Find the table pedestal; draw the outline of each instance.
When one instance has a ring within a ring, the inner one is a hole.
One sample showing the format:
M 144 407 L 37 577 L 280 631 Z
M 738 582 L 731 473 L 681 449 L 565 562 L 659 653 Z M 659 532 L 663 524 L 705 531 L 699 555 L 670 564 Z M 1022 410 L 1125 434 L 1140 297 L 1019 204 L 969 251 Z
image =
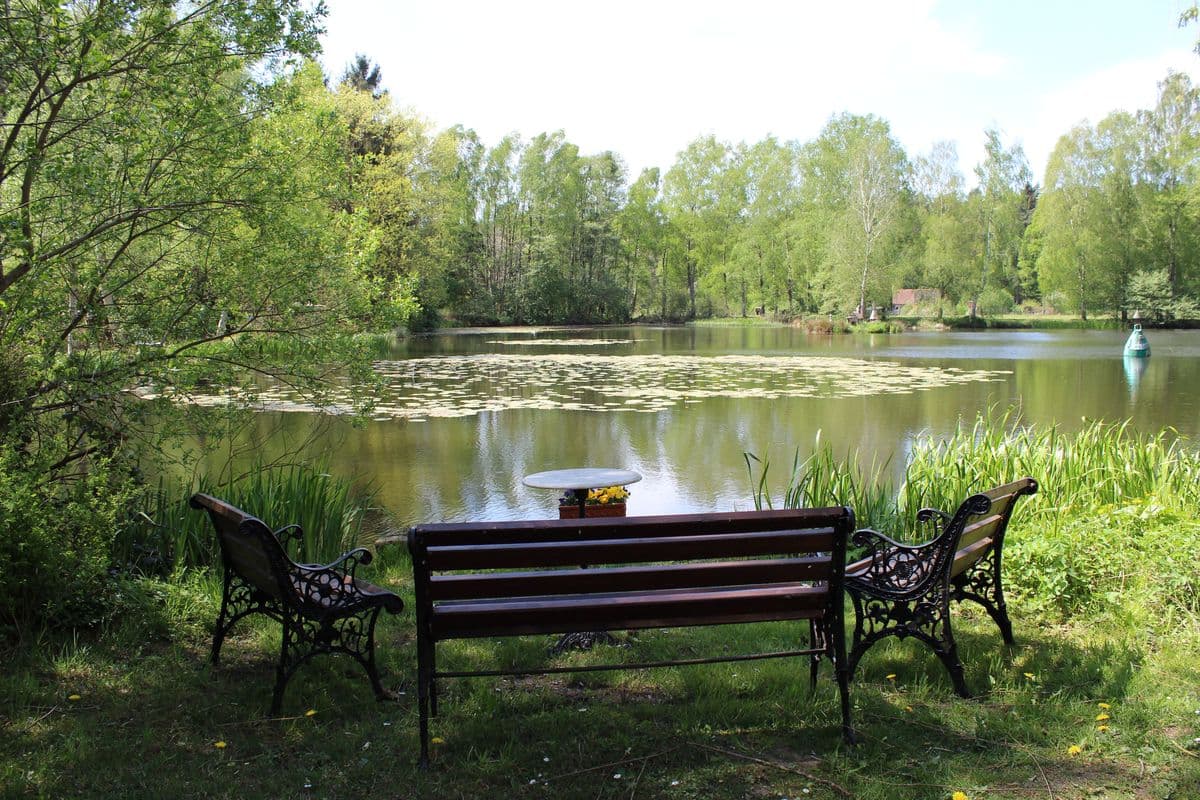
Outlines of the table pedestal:
M 624 485 L 640 481 L 642 476 L 636 472 L 603 468 L 583 468 L 576 469 L 549 471 L 527 476 L 522 480 L 525 485 L 537 488 L 564 489 L 573 493 L 573 499 L 577 502 L 580 520 L 586 518 L 586 501 L 590 489 L 618 485 Z M 551 653 L 558 654 L 571 649 L 586 650 L 597 644 L 621 645 L 620 641 L 606 631 L 564 633 L 550 649 Z

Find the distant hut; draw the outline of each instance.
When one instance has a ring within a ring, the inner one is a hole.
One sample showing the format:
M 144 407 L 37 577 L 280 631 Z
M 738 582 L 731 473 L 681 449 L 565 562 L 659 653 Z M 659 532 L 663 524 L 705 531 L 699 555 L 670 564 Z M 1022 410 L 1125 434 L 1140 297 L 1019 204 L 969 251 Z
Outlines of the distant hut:
M 940 302 L 942 295 L 941 290 L 930 288 L 903 288 L 894 292 L 892 300 L 891 315 L 904 315 L 906 307 L 934 304 Z

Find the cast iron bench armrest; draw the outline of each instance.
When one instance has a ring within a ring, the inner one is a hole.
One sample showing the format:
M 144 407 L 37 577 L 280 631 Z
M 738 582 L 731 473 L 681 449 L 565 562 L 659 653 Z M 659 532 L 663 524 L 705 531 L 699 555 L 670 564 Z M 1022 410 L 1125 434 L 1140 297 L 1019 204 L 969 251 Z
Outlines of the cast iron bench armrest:
M 855 531 L 852 537 L 853 544 L 868 549 L 866 555 L 847 567 L 846 583 L 867 584 L 875 591 L 899 598 L 919 595 L 926 590 L 929 582 L 937 577 L 933 568 L 936 560 L 928 556 L 940 546 L 945 535 L 944 531 L 934 538 L 923 543 L 911 544 L 902 543 L 874 529 L 864 528 Z
M 296 523 L 293 523 L 282 527 L 273 531 L 274 535 L 278 538 L 285 548 L 293 541 L 301 541 L 303 537 L 303 531 L 302 526 Z
M 939 509 L 926 507 L 919 510 L 916 515 L 917 521 L 922 523 L 929 522 L 933 522 L 937 530 L 941 531 L 941 528 L 952 520 L 953 516 L 945 511 Z
M 980 604 L 995 621 L 1006 644 L 1013 644 L 1012 628 L 1003 594 L 1001 564 L 1005 531 L 1019 497 L 1036 493 L 1037 482 L 1027 477 L 968 496 L 953 515 L 934 508 L 922 508 L 916 513 L 917 522 L 933 525 L 934 537 L 920 544 L 905 544 L 870 528 L 856 531 L 851 541 L 866 549 L 865 557 L 846 567 L 845 586 L 855 606 L 855 629 L 849 657 L 849 670 L 852 676 L 862 655 L 876 642 L 890 636 L 901 638 L 913 637 L 929 645 L 945 665 L 960 696 L 969 696 L 951 625 L 950 602 L 968 600 Z
M 224 578 L 221 609 L 214 632 L 211 659 L 216 666 L 225 636 L 237 621 L 251 614 L 263 614 L 282 624 L 282 641 L 270 713 L 279 712 L 285 687 L 294 671 L 315 655 L 337 653 L 353 657 L 365 670 L 378 699 L 389 697 L 379 678 L 374 656 L 374 630 L 380 612 L 396 613 L 403 609 L 403 601 L 393 593 L 356 578 L 357 566 L 371 562 L 371 553 L 363 548 L 353 549 L 327 565 L 298 564 L 288 555 L 284 542 L 302 537 L 302 528 L 295 524 L 273 530 L 259 519 L 215 497 L 197 493 L 189 500 L 191 507 L 208 511 L 221 548 Z

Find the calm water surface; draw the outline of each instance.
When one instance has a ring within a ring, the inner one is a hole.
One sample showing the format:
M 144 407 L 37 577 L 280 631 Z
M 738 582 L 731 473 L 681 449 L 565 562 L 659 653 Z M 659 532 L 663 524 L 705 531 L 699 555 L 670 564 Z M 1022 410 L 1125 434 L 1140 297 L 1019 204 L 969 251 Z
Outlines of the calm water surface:
M 1156 432 L 1167 425 L 1192 438 L 1200 427 L 1200 332 L 1149 332 L 1153 356 L 1144 361 L 1122 359 L 1123 333 L 1094 331 L 913 333 L 897 335 L 812 336 L 790 328 L 631 328 L 456 331 L 404 340 L 375 365 L 385 382 L 371 422 L 361 427 L 305 409 L 283 394 L 274 395 L 258 422 L 277 442 L 294 444 L 314 435 L 327 447 L 333 471 L 373 482 L 382 501 L 403 523 L 548 517 L 555 514 L 555 493 L 522 486 L 521 476 L 545 470 L 581 466 L 609 466 L 637 470 L 645 479 L 632 487 L 629 514 L 742 509 L 752 507 L 743 451 L 772 458 L 775 494 L 796 449 L 807 455 L 819 437 L 837 451 L 901 464 L 916 439 L 950 433 L 958 421 L 990 408 L 1019 408 L 1026 423 L 1077 429 L 1084 419 L 1131 420 L 1137 429 Z

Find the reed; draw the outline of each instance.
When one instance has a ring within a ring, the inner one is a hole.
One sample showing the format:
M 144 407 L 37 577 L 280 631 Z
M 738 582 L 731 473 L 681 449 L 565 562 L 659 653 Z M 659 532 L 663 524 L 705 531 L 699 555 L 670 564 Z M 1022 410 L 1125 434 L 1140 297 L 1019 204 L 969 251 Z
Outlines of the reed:
M 351 548 L 365 544 L 372 538 L 368 518 L 375 491 L 354 488 L 352 482 L 332 476 L 320 465 L 291 465 L 284 467 L 250 469 L 243 477 L 220 487 L 202 479 L 195 488 L 164 480 L 146 496 L 145 508 L 117 543 L 116 562 L 131 565 L 146 573 L 170 574 L 193 568 L 212 566 L 220 562 L 219 548 L 207 516 L 189 507 L 187 500 L 194 490 L 217 496 L 277 527 L 294 523 L 301 525 L 304 535 L 291 556 L 304 563 L 327 563 Z
M 905 463 L 901 483 L 894 487 L 888 477 L 887 463 L 862 465 L 854 452 L 840 460 L 820 437 L 807 459 L 797 449 L 780 503 L 785 508 L 824 505 L 852 505 L 861 525 L 889 524 L 923 506 L 952 509 L 972 492 L 1028 475 L 1038 480 L 1042 490 L 1027 502 L 1037 511 L 1058 514 L 1146 500 L 1174 508 L 1193 506 L 1200 500 L 1200 455 L 1172 429 L 1148 435 L 1134 431 L 1129 421 L 1115 424 L 1093 421 L 1071 434 L 1054 427 L 1036 429 L 1022 424 L 1016 411 L 980 413 L 972 422 L 961 421 L 954 432 L 945 438 L 927 438 L 916 443 Z M 768 486 L 769 460 L 745 453 L 756 508 L 773 506 Z
M 1115 610 L 1122 603 L 1157 621 L 1200 611 L 1200 579 L 1191 565 L 1200 560 L 1200 525 L 1193 514 L 1200 497 L 1200 455 L 1172 430 L 1142 435 L 1126 423 L 1090 422 L 1069 434 L 1055 427 L 1036 429 L 1023 425 L 1015 412 L 979 414 L 972 422 L 961 422 L 950 436 L 917 442 L 905 463 L 901 483 L 893 487 L 885 464 L 862 465 L 853 453 L 839 460 L 820 439 L 807 459 L 796 453 L 780 502 L 786 508 L 851 505 L 860 527 L 873 527 L 910 541 L 926 538 L 930 531 L 916 528 L 915 511 L 926 506 L 951 511 L 972 492 L 1030 475 L 1040 483 L 1039 493 L 1022 501 L 1006 546 L 1006 582 L 1036 606 L 1065 615 L 1084 610 Z M 769 462 L 746 453 L 755 507 L 772 507 L 768 486 Z

